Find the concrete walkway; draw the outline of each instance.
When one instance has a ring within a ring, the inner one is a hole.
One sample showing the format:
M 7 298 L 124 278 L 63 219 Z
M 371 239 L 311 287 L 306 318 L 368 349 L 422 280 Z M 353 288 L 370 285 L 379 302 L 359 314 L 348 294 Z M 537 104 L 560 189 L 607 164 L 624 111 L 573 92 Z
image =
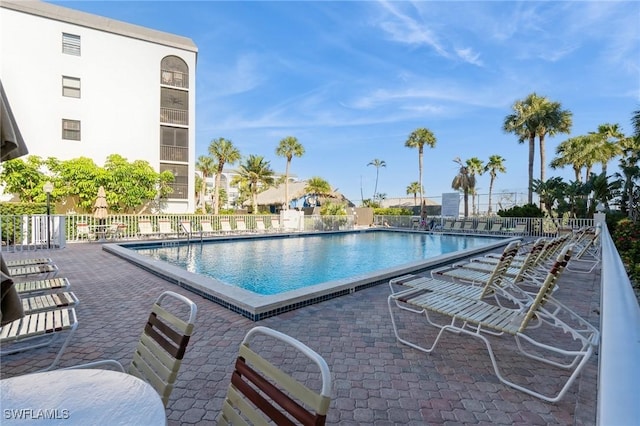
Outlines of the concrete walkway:
M 387 308 L 388 286 L 382 285 L 277 316 L 256 323 L 161 279 L 103 251 L 100 244 L 75 244 L 59 250 L 2 254 L 8 260 L 31 257 L 51 257 L 60 268 L 59 276 L 67 277 L 81 302 L 77 309 L 80 325 L 73 340 L 63 356 L 60 367 L 102 359 L 115 359 L 128 366 L 153 301 L 162 291 L 171 290 L 191 298 L 198 304 L 198 316 L 194 335 L 189 345 L 167 412 L 170 425 L 191 424 L 212 424 L 221 407 L 240 342 L 248 330 L 257 324 L 270 327 L 295 337 L 322 355 L 328 363 L 334 377 L 333 396 L 327 423 L 344 425 L 439 424 L 593 425 L 596 417 L 597 353 L 562 400 L 554 404 L 544 402 L 501 384 L 494 375 L 486 348 L 476 339 L 448 334 L 433 353 L 426 354 L 398 343 L 394 336 Z M 492 338 L 495 351 L 513 379 L 549 392 L 558 391 L 558 373 L 515 354 L 513 338 Z M 582 275 L 568 272 L 561 279 L 557 297 L 595 325 L 598 325 L 600 273 Z M 45 348 L 3 357 L 0 378 L 6 378 L 34 371 L 54 358 L 54 351 Z M 281 359 L 286 357 L 277 346 L 265 344 L 258 349 Z M 416 318 L 415 335 L 434 336 L 434 330 L 426 327 Z

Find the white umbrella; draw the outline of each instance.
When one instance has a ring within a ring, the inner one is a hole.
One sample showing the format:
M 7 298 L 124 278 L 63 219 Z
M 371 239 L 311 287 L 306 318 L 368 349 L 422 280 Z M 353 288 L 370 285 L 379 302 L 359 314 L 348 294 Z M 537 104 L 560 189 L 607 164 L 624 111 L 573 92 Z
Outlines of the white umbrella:
M 98 219 L 106 219 L 108 216 L 108 205 L 106 199 L 106 193 L 103 187 L 104 186 L 100 186 L 98 192 L 96 200 L 94 204 L 94 217 Z
M 0 82 L 0 161 L 5 161 L 14 159 L 22 156 L 28 154 L 28 150 L 25 144 L 14 117 L 1 81 Z

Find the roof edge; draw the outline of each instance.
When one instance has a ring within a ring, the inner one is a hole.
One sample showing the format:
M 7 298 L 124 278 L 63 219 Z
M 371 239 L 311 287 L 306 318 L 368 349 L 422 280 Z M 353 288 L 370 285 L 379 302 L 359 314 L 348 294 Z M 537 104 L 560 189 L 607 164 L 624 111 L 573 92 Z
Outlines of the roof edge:
M 152 29 L 137 25 L 124 22 L 56 5 L 37 0 L 0 0 L 0 8 L 3 8 L 32 15 L 68 23 L 84 27 L 163 45 L 197 53 L 197 46 L 190 38 Z

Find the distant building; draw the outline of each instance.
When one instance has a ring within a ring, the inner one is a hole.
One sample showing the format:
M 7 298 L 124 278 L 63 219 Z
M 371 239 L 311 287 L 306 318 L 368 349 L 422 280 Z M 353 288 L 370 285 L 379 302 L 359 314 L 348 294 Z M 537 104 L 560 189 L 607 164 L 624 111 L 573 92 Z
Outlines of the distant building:
M 408 197 L 390 197 L 385 199 L 380 202 L 380 207 L 387 208 L 408 208 L 410 209 L 415 207 L 420 208 L 420 198 Z M 427 206 L 439 206 L 440 204 L 433 200 L 426 198 L 422 198 Z
M 241 173 L 236 169 L 224 168 L 221 177 L 220 188 L 226 192 L 227 198 L 226 202 L 221 207 L 225 209 L 238 208 L 244 207 L 238 203 L 240 193 L 237 185 L 232 185 L 233 179 Z M 216 173 L 214 172 L 212 176 L 208 176 L 206 180 L 206 187 L 207 203 L 210 203 L 213 196 L 215 185 Z M 290 187 L 297 182 L 297 174 L 289 174 Z M 278 173 L 274 173 L 274 178 L 276 181 L 284 177 L 284 174 Z M 197 173 L 201 175 L 198 171 Z M 284 199 L 284 194 L 282 198 Z
M 195 82 L 197 47 L 189 38 L 157 31 L 39 1 L 0 0 L 0 76 L 22 134 L 29 147 L 29 154 L 66 160 L 82 156 L 89 157 L 101 167 L 109 154 L 119 154 L 131 161 L 146 160 L 158 171 L 171 170 L 175 177 L 172 194 L 164 211 L 176 213 L 194 212 L 195 136 Z
M 290 182 L 288 187 L 289 197 L 288 203 L 291 208 L 297 208 L 302 209 L 321 205 L 328 201 L 344 203 L 346 207 L 355 207 L 355 205 L 340 193 L 335 191 L 326 196 L 317 197 L 305 190 L 307 183 L 306 181 L 298 181 L 296 182 Z M 274 213 L 279 212 L 286 203 L 285 194 L 285 185 L 282 184 L 275 187 L 272 187 L 258 194 L 257 199 L 258 206 L 269 210 Z M 244 202 L 245 206 L 251 206 L 251 199 Z

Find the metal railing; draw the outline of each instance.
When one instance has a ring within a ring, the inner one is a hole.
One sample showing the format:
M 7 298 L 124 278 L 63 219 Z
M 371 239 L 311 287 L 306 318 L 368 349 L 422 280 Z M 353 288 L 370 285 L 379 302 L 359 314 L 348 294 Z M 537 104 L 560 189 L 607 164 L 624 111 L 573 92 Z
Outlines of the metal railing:
M 605 224 L 602 225 L 602 251 L 601 298 L 601 340 L 599 358 L 597 424 L 602 425 L 626 425 L 639 424 L 640 412 L 640 307 L 621 259 Z
M 517 225 L 521 224 L 525 225 L 524 235 L 532 237 L 553 236 L 563 232 L 566 232 L 586 226 L 594 226 L 594 219 L 572 219 L 565 221 L 561 218 L 556 219 L 548 218 L 528 218 L 518 217 L 482 216 L 476 216 L 472 217 L 455 219 L 455 221 L 464 222 L 465 220 L 473 222 L 472 230 L 479 231 L 478 226 L 485 227 L 490 230 L 494 224 L 501 223 L 501 230 L 492 233 L 499 234 L 507 234 L 515 229 Z M 391 216 L 375 215 L 374 220 L 374 226 L 384 226 L 406 228 L 414 228 L 417 220 L 418 224 L 421 220 L 420 216 L 399 215 L 395 216 Z M 433 220 L 437 224 L 443 226 L 447 220 L 453 222 L 453 218 L 438 216 L 428 216 L 425 223 L 429 223 Z
M 160 121 L 163 123 L 177 124 L 184 125 L 188 125 L 188 110 L 173 109 L 165 107 L 160 107 Z
M 54 248 L 64 248 L 66 244 L 65 232 L 66 226 L 66 216 L 62 215 L 0 215 L 0 219 L 1 251 L 25 251 Z
M 170 145 L 164 145 L 160 144 L 160 161 L 167 161 L 188 162 L 188 154 L 189 150 L 185 147 L 181 147 Z
M 173 233 L 166 236 L 186 238 L 190 237 L 180 225 L 181 221 L 191 222 L 191 235 L 200 235 L 203 220 L 209 222 L 214 233 L 224 234 L 222 227 L 222 221 L 229 222 L 233 233 L 245 232 L 238 230 L 237 221 L 243 220 L 248 233 L 257 231 L 258 227 L 256 219 L 261 219 L 264 224 L 265 232 L 306 232 L 355 229 L 355 221 L 353 216 L 304 216 L 294 229 L 287 223 L 280 224 L 280 215 L 205 215 L 183 214 L 137 215 L 111 214 L 105 219 L 98 219 L 91 215 L 73 214 L 71 215 L 56 215 L 56 226 L 52 228 L 52 237 L 70 243 L 104 241 L 131 240 L 140 238 L 139 221 L 150 221 L 153 229 L 159 233 L 159 220 L 168 220 Z M 47 248 L 44 227 L 46 223 L 46 216 L 40 215 L 28 216 L 2 215 L 0 219 L 2 227 L 2 242 L 3 250 L 23 250 L 27 246 L 34 248 Z M 62 245 L 56 242 L 56 247 Z

